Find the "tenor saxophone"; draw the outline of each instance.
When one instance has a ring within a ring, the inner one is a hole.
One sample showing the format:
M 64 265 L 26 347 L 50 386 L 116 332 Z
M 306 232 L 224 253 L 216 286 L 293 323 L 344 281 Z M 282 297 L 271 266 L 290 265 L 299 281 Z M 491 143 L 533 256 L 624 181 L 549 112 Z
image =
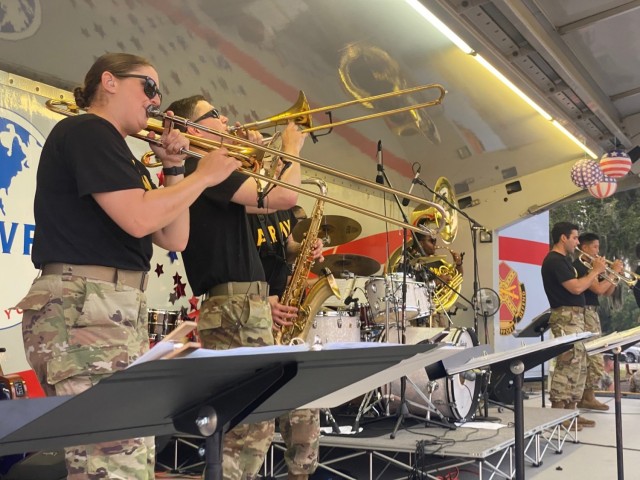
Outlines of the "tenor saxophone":
M 321 226 L 324 208 L 324 202 L 318 198 L 315 204 L 311 216 L 311 221 L 309 229 L 301 244 L 300 251 L 295 261 L 291 279 L 283 294 L 280 303 L 286 306 L 293 306 L 298 308 L 298 316 L 290 326 L 283 326 L 275 335 L 275 343 L 285 345 L 305 342 L 314 318 L 324 301 L 333 295 L 340 298 L 340 292 L 336 282 L 330 270 L 325 267 L 321 276 L 307 293 L 307 277 L 314 262 L 310 255 L 318 237 L 318 233 Z M 322 195 L 326 196 L 327 190 L 326 183 L 319 178 L 304 179 L 302 183 L 312 183 L 318 186 Z

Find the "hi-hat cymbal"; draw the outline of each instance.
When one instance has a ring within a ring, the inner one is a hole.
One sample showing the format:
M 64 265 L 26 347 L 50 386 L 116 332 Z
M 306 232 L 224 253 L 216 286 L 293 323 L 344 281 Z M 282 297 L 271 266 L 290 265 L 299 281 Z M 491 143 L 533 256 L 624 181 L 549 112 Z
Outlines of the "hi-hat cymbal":
M 377 272 L 380 268 L 380 263 L 370 257 L 354 254 L 334 254 L 326 256 L 324 262 L 316 262 L 311 269 L 312 273 L 319 274 L 323 268 L 329 268 L 336 278 L 340 278 L 344 274 L 352 273 L 358 276 L 369 276 Z
M 360 235 L 362 228 L 360 224 L 355 220 L 347 217 L 336 215 L 326 215 L 322 217 L 320 228 L 318 232 L 318 238 L 325 240 L 324 247 L 337 246 L 347 243 L 355 239 Z M 312 218 L 306 218 L 298 222 L 292 231 L 293 239 L 298 242 L 302 241 L 311 224 Z

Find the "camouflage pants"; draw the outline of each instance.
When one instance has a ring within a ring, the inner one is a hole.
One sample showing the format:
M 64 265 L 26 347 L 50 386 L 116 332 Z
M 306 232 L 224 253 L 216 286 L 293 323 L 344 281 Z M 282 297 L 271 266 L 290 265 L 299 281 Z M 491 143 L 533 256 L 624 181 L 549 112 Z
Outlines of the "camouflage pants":
M 556 357 L 553 375 L 551 380 L 550 397 L 552 402 L 566 401 L 571 402 L 577 402 L 581 400 L 583 394 L 587 372 L 587 356 L 583 342 L 576 342 L 571 349 Z M 549 322 L 554 337 L 558 337 L 563 335 L 584 332 L 584 310 L 567 307 L 552 308 Z
M 286 446 L 286 449 L 284 457 L 287 465 L 289 474 L 298 475 L 309 475 L 315 472 L 318 463 L 320 428 L 320 415 L 318 409 L 306 409 L 304 410 L 294 410 L 280 416 L 278 420 L 280 431 Z
M 601 382 L 604 375 L 604 359 L 603 354 L 587 355 L 587 376 L 585 385 L 585 389 L 599 390 Z M 599 316 L 597 310 L 585 309 L 585 331 L 593 333 L 599 336 L 601 335 L 601 326 Z
M 142 291 L 127 286 L 73 276 L 45 275 L 36 279 L 27 295 L 17 306 L 24 311 L 22 324 L 23 338 L 27 359 L 48 396 L 79 394 L 116 371 L 124 369 L 148 349 L 146 296 Z M 147 437 L 66 448 L 65 457 L 69 480 L 124 479 L 148 480 L 154 478 L 155 446 L 153 437 Z
M 202 344 L 205 348 L 221 350 L 240 347 L 274 345 L 271 312 L 266 295 L 249 294 L 212 296 L 205 300 L 201 307 L 198 324 L 198 333 Z M 223 444 L 223 476 L 225 480 L 246 480 L 256 478 L 273 438 L 275 427 L 274 420 L 249 424 L 240 424 L 225 434 Z

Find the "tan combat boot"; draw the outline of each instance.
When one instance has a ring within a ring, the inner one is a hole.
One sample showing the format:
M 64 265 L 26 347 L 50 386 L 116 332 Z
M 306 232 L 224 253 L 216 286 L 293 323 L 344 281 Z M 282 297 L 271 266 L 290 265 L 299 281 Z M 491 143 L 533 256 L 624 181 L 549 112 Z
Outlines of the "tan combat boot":
M 605 404 L 598 401 L 595 396 L 593 389 L 585 389 L 583 395 L 582 399 L 577 405 L 578 408 L 585 409 L 604 411 L 609 411 L 609 406 Z
M 578 427 L 595 427 L 596 423 L 595 421 L 584 418 L 585 417 L 578 416 L 577 421 Z M 568 402 L 566 408 L 569 409 L 575 410 L 576 408 L 576 403 Z
M 567 402 L 565 401 L 552 401 L 551 404 L 551 408 L 564 409 L 568 408 L 567 407 Z M 571 427 L 572 419 L 568 419 L 570 420 L 565 420 L 562 424 L 565 429 L 569 429 Z M 581 431 L 582 430 L 582 426 L 578 424 L 576 426 L 577 431 Z

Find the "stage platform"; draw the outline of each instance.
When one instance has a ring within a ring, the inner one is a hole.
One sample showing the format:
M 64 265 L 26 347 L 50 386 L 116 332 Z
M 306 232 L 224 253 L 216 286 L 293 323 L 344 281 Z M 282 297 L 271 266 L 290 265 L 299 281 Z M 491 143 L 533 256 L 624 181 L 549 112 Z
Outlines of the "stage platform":
M 365 478 L 407 478 L 411 472 L 421 475 L 414 478 L 441 479 L 443 472 L 463 468 L 479 479 L 513 478 L 514 474 L 512 458 L 514 443 L 513 412 L 505 409 L 501 411 L 491 408 L 490 415 L 499 419 L 495 424 L 503 425 L 498 429 L 482 428 L 482 423 L 470 422 L 454 430 L 433 426 L 424 426 L 424 422 L 408 419 L 393 440 L 390 436 L 395 424 L 395 417 L 390 417 L 362 425 L 362 431 L 356 435 L 323 435 L 321 439 L 321 462 L 319 470 L 331 472 L 331 478 L 343 478 L 349 480 L 361 480 Z M 579 411 L 529 407 L 524 412 L 525 426 L 526 464 L 539 467 L 546 453 L 562 453 L 565 441 L 578 442 L 578 435 L 574 423 Z M 280 456 L 273 450 L 267 461 L 267 476 L 278 478 L 283 472 L 275 460 Z M 359 471 L 354 473 L 354 460 L 360 457 L 365 458 L 369 467 L 367 472 Z M 283 450 L 281 437 L 277 436 L 272 448 L 279 451 Z M 568 430 L 561 425 L 566 419 L 572 424 Z M 341 427 L 348 425 L 342 417 L 337 420 Z M 389 474 L 379 477 L 380 473 L 385 471 Z M 422 467 L 421 472 L 415 471 L 416 467 Z M 398 473 L 394 477 L 391 470 Z

